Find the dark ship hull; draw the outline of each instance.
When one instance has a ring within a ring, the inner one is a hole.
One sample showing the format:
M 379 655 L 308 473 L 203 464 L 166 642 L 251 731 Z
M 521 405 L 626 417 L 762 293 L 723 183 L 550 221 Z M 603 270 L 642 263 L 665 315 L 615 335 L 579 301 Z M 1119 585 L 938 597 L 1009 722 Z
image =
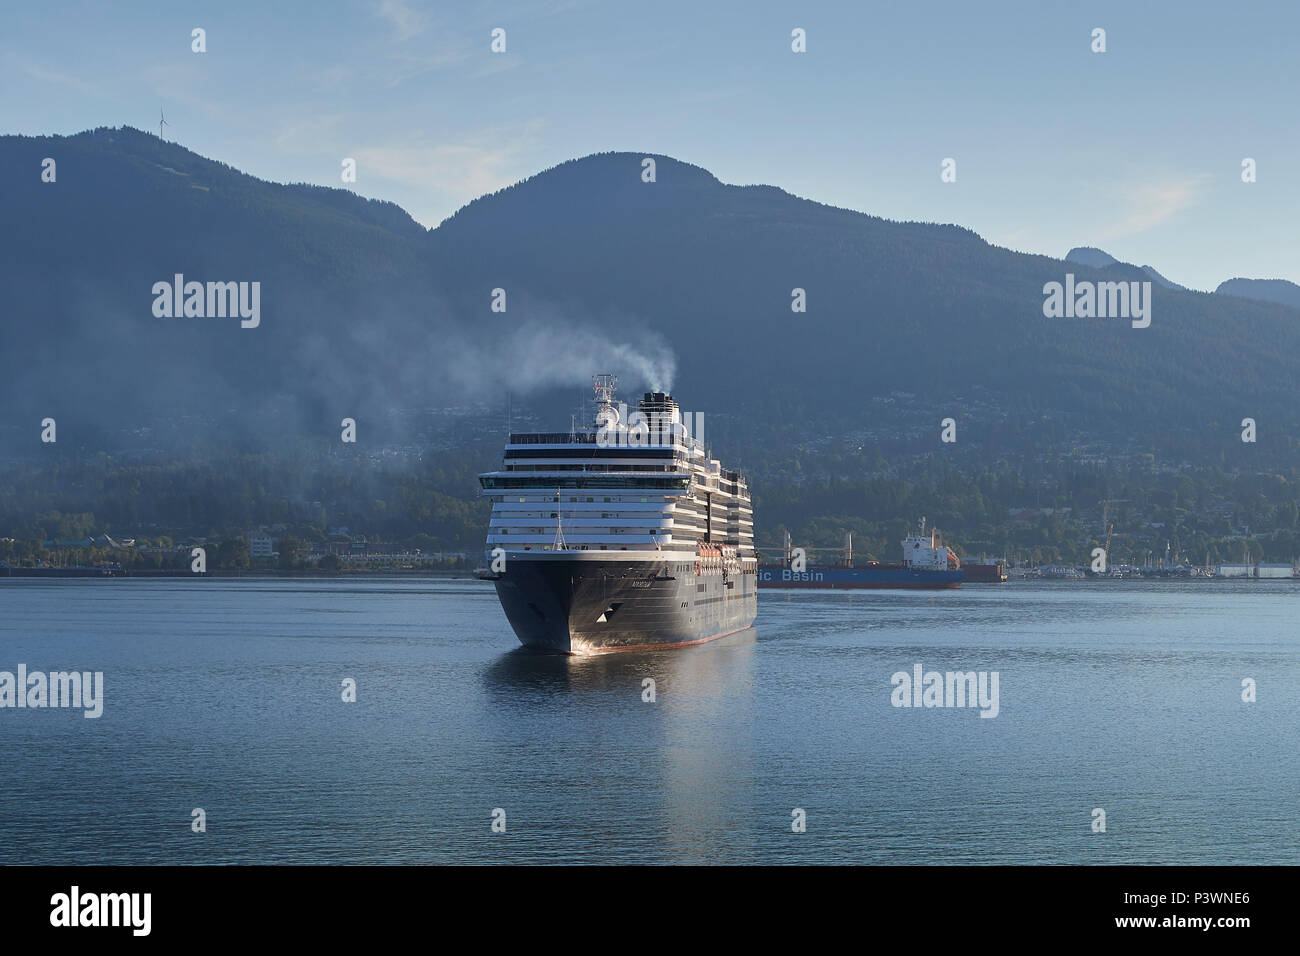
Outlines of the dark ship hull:
M 505 571 L 482 575 L 494 581 L 500 602 L 519 640 L 527 647 L 558 652 L 584 654 L 702 643 L 752 626 L 757 610 L 757 575 L 744 573 L 724 574 L 715 569 L 697 573 L 695 561 L 678 559 L 606 560 L 564 555 L 550 556 L 509 559 Z
M 984 563 L 962 564 L 966 583 L 1004 583 L 1008 580 L 1004 564 L 1000 563 Z

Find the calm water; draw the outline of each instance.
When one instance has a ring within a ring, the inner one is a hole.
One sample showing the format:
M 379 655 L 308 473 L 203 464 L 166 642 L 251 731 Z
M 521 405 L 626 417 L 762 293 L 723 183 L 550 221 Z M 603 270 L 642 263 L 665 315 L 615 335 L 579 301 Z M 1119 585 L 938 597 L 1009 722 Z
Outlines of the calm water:
M 1289 583 L 1006 585 L 938 594 L 762 592 L 757 628 L 698 648 L 587 659 L 538 657 L 520 652 L 489 585 L 474 581 L 0 581 L 0 670 L 102 670 L 106 686 L 104 715 L 89 721 L 77 710 L 0 710 L 0 863 L 323 862 L 981 862 L 1300 863 L 1300 642 L 1296 625 L 1300 588 Z M 1001 713 L 989 720 L 970 709 L 902 709 L 890 705 L 893 672 L 929 669 L 998 671 Z M 1242 678 L 1258 681 L 1258 703 L 1241 702 Z M 791 833 L 791 809 L 807 811 L 807 833 Z M 207 811 L 207 833 L 189 830 L 194 807 Z M 507 833 L 490 832 L 492 809 L 506 810 Z M 356 679 L 358 702 L 342 702 L 340 681 Z M 1107 812 L 1107 833 L 1091 833 L 1091 811 Z M 645 677 L 657 681 L 657 703 L 641 701 Z

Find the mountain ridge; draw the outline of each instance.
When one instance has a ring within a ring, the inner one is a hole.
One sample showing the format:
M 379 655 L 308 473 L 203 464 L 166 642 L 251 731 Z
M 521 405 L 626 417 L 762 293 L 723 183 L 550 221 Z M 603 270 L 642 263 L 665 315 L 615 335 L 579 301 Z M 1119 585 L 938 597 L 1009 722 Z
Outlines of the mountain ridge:
M 1151 329 L 1133 330 L 1126 321 L 1046 319 L 1043 285 L 1074 272 L 1080 280 L 1145 279 L 1151 273 L 1120 262 L 1100 269 L 992 245 L 963 225 L 892 221 L 798 197 L 776 187 L 727 185 L 703 168 L 658 154 L 607 152 L 571 160 L 469 203 L 429 230 L 394 205 L 330 187 L 269 183 L 144 132 L 100 129 L 67 137 L 0 137 L 0 175 L 31 184 L 12 193 L 12 213 L 23 229 L 3 242 L 12 320 L 1 325 L 0 394 L 23 413 L 92 420 L 114 427 L 152 413 L 207 415 L 225 408 L 263 428 L 323 433 L 346 415 L 383 423 L 395 410 L 483 401 L 502 406 L 527 391 L 543 409 L 564 410 L 592 371 L 621 371 L 629 387 L 679 383 L 688 407 L 713 409 L 766 434 L 925 435 L 950 413 L 963 420 L 963 440 L 1022 440 L 1030 420 L 1049 444 L 1077 435 L 1122 443 L 1154 405 L 1164 418 L 1137 431 L 1146 443 L 1219 421 L 1213 442 L 1227 441 L 1239 413 L 1224 414 L 1221 394 L 1277 424 L 1296 418 L 1277 383 L 1295 375 L 1300 336 L 1286 306 L 1161 287 Z M 159 320 L 149 313 L 150 287 L 178 273 L 200 281 L 261 281 L 263 322 L 252 331 L 216 320 Z M 40 158 L 53 152 L 59 159 L 57 184 L 38 183 Z M 656 182 L 640 179 L 645 155 L 656 157 Z M 493 312 L 496 289 L 505 290 L 506 312 Z M 799 288 L 807 311 L 791 311 Z
M 1274 279 L 1231 278 L 1221 283 L 1214 291 L 1218 294 L 1281 304 L 1300 309 L 1300 286 L 1288 280 Z

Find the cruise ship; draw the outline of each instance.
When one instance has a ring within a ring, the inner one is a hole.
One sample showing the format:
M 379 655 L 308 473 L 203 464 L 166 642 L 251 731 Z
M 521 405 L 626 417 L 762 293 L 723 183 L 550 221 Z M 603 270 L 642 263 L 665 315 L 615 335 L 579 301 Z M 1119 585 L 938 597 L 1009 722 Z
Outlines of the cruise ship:
M 753 544 L 753 513 L 745 478 L 710 457 L 697 426 L 692 434 L 674 397 L 662 392 L 646 392 L 633 413 L 613 403 L 617 380 L 613 375 L 594 376 L 595 410 L 592 422 L 564 433 L 510 433 L 501 470 L 480 475 L 481 494 L 493 502 L 482 577 L 493 581 L 503 608 L 519 640 L 527 647 L 576 654 L 702 643 L 750 627 L 757 614 L 757 559 Z

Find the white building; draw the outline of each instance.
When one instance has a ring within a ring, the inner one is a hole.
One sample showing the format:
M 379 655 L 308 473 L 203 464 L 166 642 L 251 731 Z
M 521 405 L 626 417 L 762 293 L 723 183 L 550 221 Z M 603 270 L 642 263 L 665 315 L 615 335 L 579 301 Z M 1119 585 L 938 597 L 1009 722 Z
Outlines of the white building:
M 1285 579 L 1294 577 L 1293 568 L 1291 564 L 1279 563 L 1261 563 L 1258 567 L 1257 576 L 1262 579 L 1267 578 L 1281 578 Z
M 1223 564 L 1218 567 L 1216 576 L 1223 578 L 1250 578 L 1254 577 L 1254 566 L 1250 564 Z
M 272 549 L 272 538 L 266 533 L 259 531 L 249 531 L 247 536 L 250 558 L 271 557 L 276 554 Z

